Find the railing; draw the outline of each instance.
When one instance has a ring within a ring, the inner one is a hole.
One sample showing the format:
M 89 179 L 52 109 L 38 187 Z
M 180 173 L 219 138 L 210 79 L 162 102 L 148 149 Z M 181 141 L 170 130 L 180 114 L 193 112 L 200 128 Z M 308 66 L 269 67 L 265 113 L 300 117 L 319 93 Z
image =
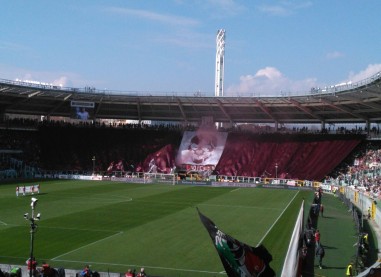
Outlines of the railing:
M 371 198 L 363 192 L 359 191 L 346 187 L 343 196 L 346 201 L 350 201 L 350 205 L 354 205 L 359 209 L 360 215 L 357 214 L 357 211 L 355 214 L 355 209 L 351 208 L 356 223 L 358 234 L 357 251 L 356 249 L 355 258 L 356 262 L 355 265 L 356 269 L 359 273 L 364 271 L 366 269 L 364 263 L 368 251 L 363 248 L 364 247 L 362 229 L 363 231 L 363 225 L 364 217 L 367 216 L 370 220 L 374 220 L 374 221 L 377 226 L 381 226 L 381 210 L 376 206 L 376 202 Z M 377 262 L 369 268 L 379 266 L 379 262 Z M 364 276 L 367 274 L 362 274 L 358 276 Z M 367 272 L 370 270 L 366 270 Z
M 143 96 L 181 96 L 204 97 L 210 97 L 215 94 L 211 92 L 202 92 L 198 91 L 194 92 L 173 92 L 165 91 L 167 92 L 153 91 L 129 91 L 103 90 L 96 89 L 95 87 L 88 87 L 80 88 L 66 87 L 54 84 L 41 82 L 22 80 L 16 80 L 16 81 L 4 79 L 0 79 L 0 83 L 28 87 L 52 90 L 63 91 L 70 93 L 92 93 L 113 95 L 111 94 L 120 95 Z M 292 96 L 299 96 L 313 94 L 330 94 L 348 90 L 350 90 L 365 86 L 381 78 L 381 72 L 377 72 L 377 73 L 367 78 L 354 83 L 350 82 L 328 86 L 321 88 L 319 87 L 310 89 L 310 92 L 281 92 L 270 96 L 267 92 L 263 92 L 267 97 Z M 261 93 L 255 92 L 257 93 L 237 93 L 231 94 L 227 97 L 260 97 Z

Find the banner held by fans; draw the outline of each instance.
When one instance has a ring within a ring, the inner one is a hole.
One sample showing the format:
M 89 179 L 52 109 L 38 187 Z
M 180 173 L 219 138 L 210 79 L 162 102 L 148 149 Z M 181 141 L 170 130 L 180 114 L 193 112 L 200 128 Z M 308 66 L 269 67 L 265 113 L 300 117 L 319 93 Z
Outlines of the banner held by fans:
M 272 256 L 262 244 L 257 247 L 253 247 L 241 242 L 220 230 L 217 227 L 210 219 L 205 216 L 197 209 L 201 221 L 209 233 L 210 236 L 218 253 L 226 272 L 229 277 L 274 277 L 275 273 L 269 264 L 272 260 Z

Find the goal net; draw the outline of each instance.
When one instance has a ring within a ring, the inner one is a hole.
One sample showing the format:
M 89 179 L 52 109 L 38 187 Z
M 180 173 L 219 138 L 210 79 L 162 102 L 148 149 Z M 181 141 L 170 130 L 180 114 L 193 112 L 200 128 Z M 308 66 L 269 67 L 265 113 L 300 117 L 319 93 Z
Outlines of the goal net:
M 144 173 L 144 183 L 165 183 L 175 185 L 177 181 L 177 174 L 173 174 L 155 173 Z

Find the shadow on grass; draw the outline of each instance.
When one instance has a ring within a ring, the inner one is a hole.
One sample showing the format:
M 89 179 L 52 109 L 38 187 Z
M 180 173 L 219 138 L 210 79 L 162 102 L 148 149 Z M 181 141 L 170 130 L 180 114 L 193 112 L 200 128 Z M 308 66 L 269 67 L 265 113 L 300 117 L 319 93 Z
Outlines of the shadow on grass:
M 323 266 L 323 269 L 341 269 L 345 270 L 347 268 L 342 266 L 341 267 L 327 266 Z
M 327 246 L 325 243 L 324 245 L 322 244 L 325 249 L 337 249 L 337 247 Z
M 325 216 L 322 218 L 327 219 L 336 219 L 336 217 L 329 216 Z

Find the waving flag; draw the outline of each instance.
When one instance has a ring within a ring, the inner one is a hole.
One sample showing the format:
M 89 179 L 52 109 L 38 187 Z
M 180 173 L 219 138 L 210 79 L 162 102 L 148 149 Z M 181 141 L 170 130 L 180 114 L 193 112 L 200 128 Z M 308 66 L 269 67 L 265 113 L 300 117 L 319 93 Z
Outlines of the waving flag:
M 256 247 L 252 247 L 239 241 L 218 229 L 216 225 L 208 218 L 198 211 L 201 221 L 209 233 L 210 236 L 218 253 L 226 272 L 229 277 L 274 277 L 275 273 L 269 264 L 272 260 L 272 256 L 263 245 Z

